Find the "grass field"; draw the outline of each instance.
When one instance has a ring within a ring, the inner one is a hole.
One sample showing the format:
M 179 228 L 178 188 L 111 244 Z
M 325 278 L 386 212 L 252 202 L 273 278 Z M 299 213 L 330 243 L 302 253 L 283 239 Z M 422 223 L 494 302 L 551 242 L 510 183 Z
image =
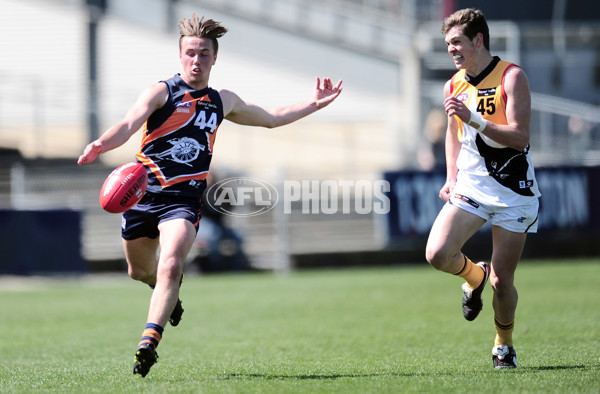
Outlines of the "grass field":
M 145 322 L 150 289 L 127 278 L 125 274 L 64 280 L 29 280 L 17 285 L 0 279 L 0 392 L 91 392 L 114 393 L 126 392 L 241 393 L 317 393 L 482 392 L 599 393 L 600 384 L 600 260 L 523 261 L 516 274 L 520 297 L 514 336 L 520 366 L 515 370 L 492 370 L 491 356 L 494 334 L 490 287 L 484 291 L 484 310 L 474 323 L 462 319 L 460 280 L 436 271 L 427 265 L 402 267 L 296 272 L 284 277 L 267 274 L 187 276 L 182 289 L 185 316 L 179 327 L 167 327 L 158 351 L 160 359 L 145 379 L 132 375 L 133 354 Z

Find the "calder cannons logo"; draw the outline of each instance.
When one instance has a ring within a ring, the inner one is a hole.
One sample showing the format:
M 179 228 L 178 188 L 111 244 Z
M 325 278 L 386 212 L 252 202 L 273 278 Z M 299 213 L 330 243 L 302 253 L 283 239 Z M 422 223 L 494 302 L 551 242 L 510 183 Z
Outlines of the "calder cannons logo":
M 274 208 L 279 198 L 279 194 L 274 186 L 267 182 L 253 178 L 247 177 L 235 177 L 222 180 L 214 184 L 208 188 L 204 202 L 210 206 L 214 210 L 226 215 L 237 216 L 253 216 L 265 213 Z

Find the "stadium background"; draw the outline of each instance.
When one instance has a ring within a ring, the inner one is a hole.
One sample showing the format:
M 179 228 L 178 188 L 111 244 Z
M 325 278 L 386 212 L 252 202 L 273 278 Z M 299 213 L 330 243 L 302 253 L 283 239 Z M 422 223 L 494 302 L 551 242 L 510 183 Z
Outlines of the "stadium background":
M 418 1 L 206 0 L 184 1 L 3 0 L 0 16 L 0 244 L 3 254 L 0 273 L 84 272 L 124 268 L 119 231 L 120 217 L 102 212 L 96 198 L 104 177 L 117 165 L 132 159 L 137 147 L 137 138 L 92 166 L 78 167 L 74 162 L 86 143 L 122 117 L 143 87 L 178 72 L 176 21 L 195 12 L 221 21 L 231 30 L 221 41 L 219 57 L 210 85 L 234 90 L 247 100 L 266 106 L 290 103 L 309 97 L 316 74 L 344 80 L 344 93 L 335 104 L 307 119 L 275 131 L 255 130 L 225 122 L 220 129 L 213 169 L 221 176 L 251 176 L 278 185 L 284 180 L 391 180 L 391 214 L 301 214 L 279 215 L 276 210 L 252 218 L 230 217 L 225 219 L 244 238 L 244 249 L 253 268 L 285 271 L 295 267 L 360 264 L 367 265 L 423 261 L 424 237 L 439 203 L 436 198 L 440 180 L 438 122 L 443 82 L 454 72 L 439 30 L 441 19 L 455 9 L 471 5 L 483 9 L 491 23 L 492 53 L 519 64 L 528 72 L 533 97 L 532 148 L 542 190 L 541 232 L 529 239 L 525 256 L 598 255 L 599 211 L 594 205 L 600 161 L 600 9 L 591 1 L 504 1 L 502 5 L 481 1 L 439 0 Z M 483 233 L 466 247 L 481 248 L 488 241 Z

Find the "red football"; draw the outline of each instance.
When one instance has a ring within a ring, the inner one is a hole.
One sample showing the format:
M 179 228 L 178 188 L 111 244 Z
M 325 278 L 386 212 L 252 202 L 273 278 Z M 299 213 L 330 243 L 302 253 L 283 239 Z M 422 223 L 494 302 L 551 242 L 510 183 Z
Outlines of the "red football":
M 141 199 L 146 191 L 148 178 L 145 167 L 141 164 L 136 162 L 132 162 L 120 166 L 110 173 L 104 182 L 100 191 L 99 200 L 100 204 L 105 211 L 112 213 L 121 213 L 129 209 L 138 203 Z

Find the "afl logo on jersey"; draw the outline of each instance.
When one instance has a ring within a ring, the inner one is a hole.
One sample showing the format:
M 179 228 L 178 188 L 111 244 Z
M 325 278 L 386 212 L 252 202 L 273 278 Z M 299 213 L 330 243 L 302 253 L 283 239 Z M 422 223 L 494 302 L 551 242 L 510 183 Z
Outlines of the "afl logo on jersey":
M 181 107 L 190 108 L 192 106 L 192 102 L 190 101 L 179 101 L 175 103 L 176 108 L 177 107 Z
M 190 113 L 190 109 L 192 105 L 192 102 L 190 101 L 179 101 L 175 103 L 176 111 L 177 112 Z
M 468 97 L 468 93 L 464 92 L 459 94 L 456 97 L 459 101 L 463 102 L 463 103 L 467 101 L 469 96 Z

